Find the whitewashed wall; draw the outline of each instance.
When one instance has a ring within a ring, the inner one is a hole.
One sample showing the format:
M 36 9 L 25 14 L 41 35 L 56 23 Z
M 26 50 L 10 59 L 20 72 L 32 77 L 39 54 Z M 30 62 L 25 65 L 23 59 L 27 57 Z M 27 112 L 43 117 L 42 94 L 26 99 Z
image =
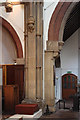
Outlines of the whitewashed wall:
M 0 68 L 0 85 L 2 85 L 2 68 Z
M 2 30 L 2 64 L 13 64 L 14 62 L 15 59 L 16 61 L 17 55 L 16 48 L 14 43 L 13 40 L 13 39 L 9 32 L 3 27 Z M 0 56 L 0 58 L 1 58 L 1 57 Z
M 68 38 L 64 45 L 62 50 L 61 51 L 60 57 L 61 59 L 61 68 L 56 68 L 56 83 L 55 96 L 57 99 L 61 99 L 62 97 L 62 85 L 61 76 L 65 74 L 69 71 L 73 71 L 71 72 L 79 77 L 80 77 L 80 71 L 78 71 L 80 67 L 80 61 L 79 63 L 80 59 L 80 50 L 78 50 L 79 46 L 78 48 L 79 44 L 78 45 L 79 40 L 79 33 L 80 29 L 79 29 L 69 38 Z
M 55 71 L 56 74 L 55 77 L 56 75 L 55 80 L 55 96 L 57 100 L 62 98 L 62 83 L 61 79 L 62 73 L 62 69 L 60 68 L 56 68 Z
M 53 0 L 51 3 L 51 0 L 50 1 L 49 3 L 49 0 L 45 0 L 44 5 L 43 11 L 43 15 L 44 19 L 43 17 L 44 23 L 44 33 L 43 31 L 44 35 L 43 33 L 44 38 L 43 36 L 44 42 L 44 49 L 46 49 L 46 42 L 48 39 L 48 32 L 50 20 L 53 13 L 57 5 L 59 0 L 57 0 L 53 2 Z
M 62 75 L 66 73 L 68 72 L 66 71 L 72 71 L 72 73 L 78 76 L 78 36 L 79 28 L 71 37 L 67 39 L 67 40 L 64 44 L 63 48 L 61 52 L 61 56 L 59 57 L 61 57 L 61 61 Z
M 13 12 L 7 13 L 6 14 L 5 7 L 3 6 L 1 7 L 0 5 L 0 16 L 2 17 L 10 23 L 17 33 L 19 37 L 22 44 L 23 50 L 24 52 L 24 6 L 22 5 L 17 5 L 13 6 Z

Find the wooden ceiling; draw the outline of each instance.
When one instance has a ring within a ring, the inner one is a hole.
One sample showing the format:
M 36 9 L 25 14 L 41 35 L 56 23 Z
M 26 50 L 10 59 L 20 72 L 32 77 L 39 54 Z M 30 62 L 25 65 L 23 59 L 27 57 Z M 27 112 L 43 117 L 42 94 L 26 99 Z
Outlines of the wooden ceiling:
M 75 7 L 74 7 L 67 20 L 64 31 L 63 39 L 64 43 L 76 30 L 80 27 L 80 2 L 78 2 Z

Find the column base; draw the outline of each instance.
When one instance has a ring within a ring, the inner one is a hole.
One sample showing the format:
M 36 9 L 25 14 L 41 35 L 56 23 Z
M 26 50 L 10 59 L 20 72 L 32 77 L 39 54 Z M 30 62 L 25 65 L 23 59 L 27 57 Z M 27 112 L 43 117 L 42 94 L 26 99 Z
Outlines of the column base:
M 55 112 L 55 110 L 54 106 L 49 106 L 50 113 L 51 112 Z

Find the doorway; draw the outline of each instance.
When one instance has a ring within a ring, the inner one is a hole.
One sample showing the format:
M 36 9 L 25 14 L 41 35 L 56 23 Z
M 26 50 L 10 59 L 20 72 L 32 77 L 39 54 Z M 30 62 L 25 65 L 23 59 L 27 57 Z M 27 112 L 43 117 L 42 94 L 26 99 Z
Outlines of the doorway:
M 71 94 L 72 95 L 75 95 L 77 92 L 77 76 L 73 74 L 66 74 L 62 76 L 62 98 L 65 99 L 70 99 Z

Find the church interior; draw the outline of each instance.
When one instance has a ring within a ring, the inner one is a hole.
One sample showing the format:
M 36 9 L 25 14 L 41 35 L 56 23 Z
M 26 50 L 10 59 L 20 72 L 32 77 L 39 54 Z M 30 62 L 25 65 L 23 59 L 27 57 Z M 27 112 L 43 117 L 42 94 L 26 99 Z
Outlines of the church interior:
M 80 9 L 80 2 L 78 1 L 74 2 L 73 0 L 68 2 L 65 0 L 62 1 L 58 0 L 54 1 L 42 0 L 29 0 L 31 1 L 25 0 L 1 0 L 0 3 L 0 120 L 9 120 L 13 119 L 17 120 L 35 119 L 43 120 L 44 119 L 60 119 L 62 120 L 67 119 L 74 120 L 78 120 L 80 116 L 80 58 L 80 13 L 79 15 Z

